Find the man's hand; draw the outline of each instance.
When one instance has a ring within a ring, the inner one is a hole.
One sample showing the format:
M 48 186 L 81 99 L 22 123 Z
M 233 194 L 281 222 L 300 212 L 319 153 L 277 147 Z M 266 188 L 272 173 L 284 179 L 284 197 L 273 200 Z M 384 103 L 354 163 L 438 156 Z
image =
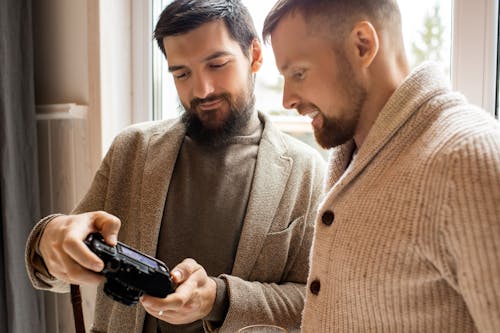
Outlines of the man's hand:
M 76 215 L 70 215 L 58 216 L 48 223 L 44 230 L 39 243 L 39 251 L 51 275 L 58 279 L 71 284 L 97 284 L 101 282 L 104 277 L 93 272 L 99 272 L 104 268 L 102 260 L 95 255 L 86 245 L 83 241 L 90 233 L 98 231 L 102 234 L 105 240 L 109 245 L 114 246 L 117 244 L 117 235 L 121 225 L 120 220 L 116 217 L 105 212 L 92 212 Z
M 203 318 L 211 312 L 216 298 L 216 285 L 215 281 L 208 277 L 204 268 L 192 259 L 186 259 L 172 270 L 172 276 L 174 281 L 178 286 L 175 292 L 162 299 L 146 295 L 141 298 L 141 302 L 148 313 L 157 318 L 172 324 L 187 324 Z

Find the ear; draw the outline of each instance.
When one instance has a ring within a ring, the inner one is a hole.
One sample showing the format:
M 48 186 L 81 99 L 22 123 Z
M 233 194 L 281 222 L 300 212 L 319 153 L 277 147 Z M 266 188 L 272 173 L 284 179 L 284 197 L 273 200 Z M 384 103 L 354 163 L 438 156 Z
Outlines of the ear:
M 361 21 L 356 24 L 351 33 L 350 38 L 354 53 L 354 57 L 361 67 L 365 68 L 369 67 L 378 53 L 380 45 L 379 44 L 379 38 L 377 32 L 374 27 L 370 22 L 366 21 Z
M 251 63 L 251 67 L 252 73 L 255 73 L 261 68 L 263 60 L 262 52 L 262 48 L 260 43 L 258 39 L 254 39 L 252 42 L 250 49 Z

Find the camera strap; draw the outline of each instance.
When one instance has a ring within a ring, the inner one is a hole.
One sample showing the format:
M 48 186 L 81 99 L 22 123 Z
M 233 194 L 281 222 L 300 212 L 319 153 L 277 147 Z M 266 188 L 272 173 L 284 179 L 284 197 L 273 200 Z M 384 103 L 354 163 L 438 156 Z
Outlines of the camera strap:
M 74 320 L 76 333 L 85 333 L 85 327 L 82 309 L 82 300 L 80 290 L 78 285 L 75 285 L 71 284 L 71 299 L 73 310 Z

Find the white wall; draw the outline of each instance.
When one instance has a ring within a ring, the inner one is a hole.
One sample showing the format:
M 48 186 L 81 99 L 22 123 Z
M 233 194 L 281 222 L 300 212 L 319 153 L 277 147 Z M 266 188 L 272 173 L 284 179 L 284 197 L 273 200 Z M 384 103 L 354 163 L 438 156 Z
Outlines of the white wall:
M 35 78 L 36 104 L 42 104 L 67 103 L 74 102 L 87 105 L 89 101 L 88 55 L 87 30 L 87 0 L 46 0 L 42 1 L 33 1 L 33 25 L 35 65 Z

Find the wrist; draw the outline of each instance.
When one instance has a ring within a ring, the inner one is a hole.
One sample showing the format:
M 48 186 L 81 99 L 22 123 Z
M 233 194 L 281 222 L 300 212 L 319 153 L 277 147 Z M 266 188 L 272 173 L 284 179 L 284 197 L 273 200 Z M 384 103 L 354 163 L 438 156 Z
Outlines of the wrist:
M 207 321 L 216 322 L 224 322 L 225 318 L 229 305 L 229 299 L 227 293 L 227 288 L 225 279 L 213 277 L 209 278 L 214 282 L 216 286 L 216 290 L 215 299 L 211 310 L 203 319 Z

